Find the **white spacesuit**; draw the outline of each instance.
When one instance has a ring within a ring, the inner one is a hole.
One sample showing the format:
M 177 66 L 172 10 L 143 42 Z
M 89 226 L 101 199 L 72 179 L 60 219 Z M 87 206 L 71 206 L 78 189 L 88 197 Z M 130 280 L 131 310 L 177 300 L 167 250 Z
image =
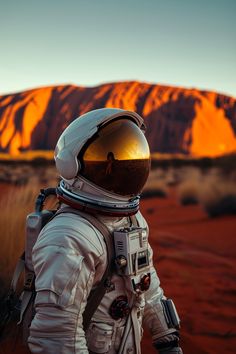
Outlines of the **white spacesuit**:
M 182 354 L 182 351 L 178 344 L 178 317 L 172 301 L 165 298 L 157 275 L 152 263 L 152 251 L 148 243 L 148 227 L 139 210 L 139 195 L 148 176 L 150 165 L 150 154 L 148 145 L 143 133 L 144 127 L 142 118 L 136 113 L 119 109 L 98 109 L 85 114 L 72 122 L 62 134 L 56 146 L 55 155 L 56 166 L 62 178 L 58 190 L 58 197 L 61 202 L 60 212 L 42 230 L 34 247 L 32 256 L 36 280 L 35 316 L 31 324 L 28 342 L 31 352 L 39 354 L 106 353 L 112 354 L 141 353 L 142 324 L 151 332 L 153 344 L 160 353 Z M 68 207 L 92 214 L 107 227 L 113 240 L 115 260 L 112 265 L 113 269 L 107 285 L 107 289 L 87 328 L 83 327 L 83 315 L 90 291 L 98 286 L 106 269 L 108 260 L 107 244 L 101 231 L 80 215 L 66 210 Z

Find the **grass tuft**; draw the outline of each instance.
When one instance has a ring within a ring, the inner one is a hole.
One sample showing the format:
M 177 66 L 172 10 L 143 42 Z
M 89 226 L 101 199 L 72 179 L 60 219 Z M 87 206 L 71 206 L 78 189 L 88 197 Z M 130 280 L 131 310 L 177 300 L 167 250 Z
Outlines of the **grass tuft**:
M 165 180 L 164 180 L 162 176 L 159 175 L 159 171 L 154 171 L 152 172 L 151 172 L 147 182 L 144 188 L 141 196 L 144 198 L 155 197 L 164 198 L 168 196 L 168 187 Z
M 36 184 L 28 184 L 28 185 L 19 187 L 11 186 L 5 194 L 3 194 L 0 200 L 0 257 L 0 277 L 4 282 L 9 280 L 9 278 L 13 272 L 15 266 L 19 256 L 20 256 L 24 249 L 25 229 L 25 222 L 27 214 L 33 211 L 34 209 L 35 200 L 39 192 L 40 187 Z
M 204 209 L 210 217 L 217 217 L 223 215 L 232 215 L 236 214 L 236 185 L 234 181 L 230 180 L 226 182 L 222 180 L 218 179 L 214 179 L 211 181 L 210 177 L 207 182 L 202 187 L 199 195 L 199 199 L 200 203 Z
M 199 191 L 200 185 L 199 187 L 199 182 L 195 181 L 184 181 L 184 182 L 180 184 L 177 190 L 177 194 L 180 204 L 185 205 L 197 204 L 199 199 Z
M 180 204 L 185 205 L 197 204 L 199 199 L 199 192 L 200 186 L 202 182 L 202 175 L 200 171 L 198 169 L 190 167 L 191 168 L 186 168 L 181 170 L 179 178 L 180 178 L 180 182 L 178 186 L 177 187 L 177 197 L 180 203 Z

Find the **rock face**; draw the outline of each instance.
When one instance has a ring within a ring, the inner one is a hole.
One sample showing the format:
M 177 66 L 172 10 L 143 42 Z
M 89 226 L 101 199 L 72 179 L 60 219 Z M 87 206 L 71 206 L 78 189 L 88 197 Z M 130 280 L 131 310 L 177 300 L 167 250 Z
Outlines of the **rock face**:
M 89 88 L 70 85 L 63 86 L 45 87 L 0 97 L 0 151 L 16 155 L 23 151 L 32 150 L 53 150 L 57 140 L 61 133 L 70 122 L 80 115 L 90 110 L 105 107 L 116 107 L 135 111 L 144 117 L 147 128 L 146 134 L 152 152 L 171 153 L 180 153 L 201 156 L 215 156 L 236 151 L 236 99 L 228 96 L 212 92 L 149 84 L 148 83 L 130 82 L 111 83 Z

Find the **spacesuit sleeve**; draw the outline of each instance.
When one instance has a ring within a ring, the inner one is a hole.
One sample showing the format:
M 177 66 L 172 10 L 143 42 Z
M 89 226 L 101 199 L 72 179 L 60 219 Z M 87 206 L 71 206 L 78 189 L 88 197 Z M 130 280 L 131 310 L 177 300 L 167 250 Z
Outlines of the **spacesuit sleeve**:
M 160 285 L 160 281 L 155 269 L 152 263 L 152 255 L 153 253 L 151 248 L 149 245 L 149 250 L 151 266 L 151 281 L 150 288 L 145 293 L 145 306 L 143 322 L 145 328 L 148 329 L 152 337 L 153 345 L 158 349 L 160 353 L 177 353 L 182 353 L 181 349 L 178 346 L 178 342 L 179 338 L 177 329 L 169 325 L 168 324 L 164 309 L 162 302 L 164 300 L 166 300 L 163 290 Z
M 77 231 L 76 236 L 74 230 L 67 229 L 66 232 L 54 227 L 50 230 L 46 230 L 39 241 L 35 246 L 33 252 L 33 261 L 36 278 L 35 285 L 36 290 L 35 309 L 36 313 L 30 328 L 30 336 L 28 340 L 28 344 L 31 352 L 39 354 L 73 354 L 78 352 L 82 354 L 88 353 L 83 327 L 83 314 L 86 304 L 88 295 L 95 281 L 95 269 L 99 271 L 101 260 L 104 256 L 103 251 L 99 244 L 92 244 Z M 47 245 L 47 240 L 53 240 L 52 244 Z M 90 229 L 90 237 L 94 237 Z M 104 269 L 100 269 L 101 277 Z

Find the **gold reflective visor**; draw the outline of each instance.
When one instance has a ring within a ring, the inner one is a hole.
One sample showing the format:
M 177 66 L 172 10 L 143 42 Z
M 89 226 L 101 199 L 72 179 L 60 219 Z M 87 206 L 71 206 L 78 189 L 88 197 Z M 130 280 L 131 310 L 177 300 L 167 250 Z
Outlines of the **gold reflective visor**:
M 81 175 L 98 186 L 117 194 L 130 196 L 139 195 L 148 177 L 150 166 L 150 153 L 148 144 L 143 133 L 135 123 L 128 118 L 122 118 L 114 121 L 101 128 L 95 136 L 89 141 L 87 146 L 83 150 L 79 158 L 82 164 Z

